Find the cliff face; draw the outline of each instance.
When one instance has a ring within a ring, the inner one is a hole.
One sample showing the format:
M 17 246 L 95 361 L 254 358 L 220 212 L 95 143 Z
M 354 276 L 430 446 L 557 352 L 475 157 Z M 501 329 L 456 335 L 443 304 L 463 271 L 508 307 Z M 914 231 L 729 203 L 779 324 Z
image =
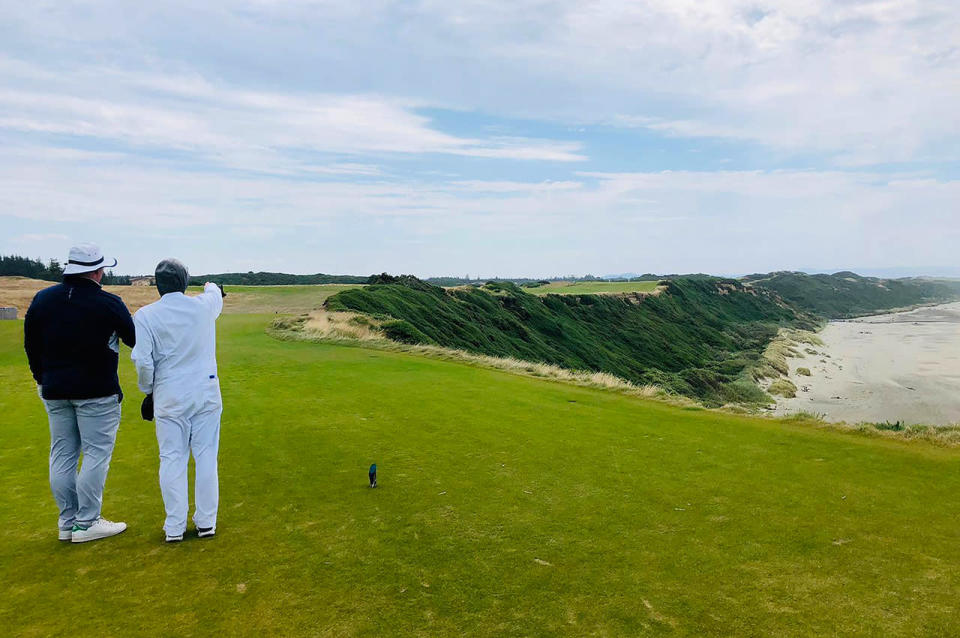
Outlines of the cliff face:
M 431 344 L 485 354 L 553 364 L 573 369 L 608 372 L 639 384 L 652 384 L 714 404 L 736 401 L 764 401 L 764 396 L 752 383 L 749 372 L 781 326 L 813 326 L 814 320 L 767 291 L 749 288 L 734 280 L 708 279 L 678 279 L 667 282 L 661 294 L 583 295 L 556 295 L 534 296 L 509 283 L 491 283 L 481 288 L 442 289 L 408 277 L 339 293 L 327 301 L 327 309 L 359 312 L 385 320 L 381 325 L 387 336 L 401 342 Z

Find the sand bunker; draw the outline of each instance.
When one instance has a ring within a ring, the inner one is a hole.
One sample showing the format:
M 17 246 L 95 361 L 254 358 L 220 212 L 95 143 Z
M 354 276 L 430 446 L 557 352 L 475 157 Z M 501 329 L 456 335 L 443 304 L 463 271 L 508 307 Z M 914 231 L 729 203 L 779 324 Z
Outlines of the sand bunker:
M 776 412 L 786 414 L 802 411 L 821 414 L 830 421 L 866 422 L 900 422 L 939 425 L 960 423 L 960 302 L 910 311 L 831 323 L 819 334 L 826 345 L 812 348 L 817 354 L 804 353 L 804 358 L 789 360 L 791 380 L 798 386 L 797 398 L 779 400 Z M 810 369 L 810 377 L 797 373 L 800 368 Z

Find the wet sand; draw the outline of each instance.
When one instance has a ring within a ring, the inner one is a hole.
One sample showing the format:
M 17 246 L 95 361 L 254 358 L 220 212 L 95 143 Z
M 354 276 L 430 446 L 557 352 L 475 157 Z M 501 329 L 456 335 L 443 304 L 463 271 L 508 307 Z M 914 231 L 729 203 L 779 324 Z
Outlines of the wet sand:
M 866 422 L 899 421 L 914 424 L 942 425 L 960 423 L 960 302 L 909 311 L 830 323 L 819 335 L 826 345 L 812 347 L 818 355 L 804 354 L 804 358 L 789 359 L 790 377 L 798 389 L 796 399 L 780 399 L 777 408 L 779 415 L 803 411 L 821 414 L 829 421 Z M 808 377 L 797 374 L 797 368 L 808 368 L 812 374 Z M 800 351 L 812 346 L 801 345 Z

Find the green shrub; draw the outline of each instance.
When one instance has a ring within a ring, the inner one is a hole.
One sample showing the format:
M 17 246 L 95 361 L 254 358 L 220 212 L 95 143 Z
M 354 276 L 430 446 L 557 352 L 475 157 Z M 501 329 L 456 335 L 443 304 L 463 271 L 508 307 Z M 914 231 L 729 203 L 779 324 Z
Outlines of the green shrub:
M 796 371 L 797 374 L 803 376 L 812 376 L 811 370 L 805 367 L 798 367 Z
M 412 344 L 430 344 L 434 343 L 430 338 L 407 321 L 401 320 L 394 320 L 383 323 L 381 327 L 384 333 L 388 338 L 398 342 Z
M 350 317 L 348 323 L 358 326 L 375 326 L 376 324 L 372 317 L 365 315 L 358 315 L 360 314 Z
M 743 380 L 738 380 L 724 386 L 723 391 L 724 400 L 728 403 L 767 404 L 772 401 L 771 397 L 759 387 L 753 383 Z
M 892 431 L 902 431 L 906 428 L 906 424 L 899 421 L 893 423 L 887 422 L 879 423 L 875 423 L 874 426 L 877 430 Z
M 769 394 L 780 396 L 787 398 L 795 398 L 796 396 L 797 388 L 790 380 L 781 378 L 772 383 L 767 390 Z
M 716 364 L 716 370 L 720 373 L 725 375 L 734 377 L 739 375 L 742 371 L 752 364 L 752 361 L 743 357 L 739 357 L 722 361 Z

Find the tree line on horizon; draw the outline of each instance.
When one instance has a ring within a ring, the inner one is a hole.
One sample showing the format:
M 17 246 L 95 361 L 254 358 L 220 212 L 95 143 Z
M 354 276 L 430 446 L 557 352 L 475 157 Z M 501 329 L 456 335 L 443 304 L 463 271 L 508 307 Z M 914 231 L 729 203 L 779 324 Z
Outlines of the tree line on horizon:
M 201 285 L 207 281 L 211 281 L 224 285 L 303 285 L 336 283 L 341 284 L 366 284 L 371 277 L 355 275 L 332 275 L 320 273 L 307 275 L 298 275 L 283 273 L 249 271 L 245 273 L 223 273 L 191 276 L 190 285 Z M 63 266 L 58 259 L 52 258 L 45 262 L 38 258 L 30 258 L 17 255 L 0 255 L 0 276 L 17 276 L 50 281 L 60 281 L 63 276 Z M 106 285 L 130 285 L 135 276 L 115 274 L 111 271 L 107 271 L 102 282 Z
M 190 285 L 201 285 L 209 280 L 222 285 L 305 285 L 330 284 L 366 284 L 382 275 L 337 275 L 321 273 L 300 275 L 276 272 L 250 271 L 195 275 L 190 277 Z M 448 276 L 429 277 L 423 280 L 434 285 L 448 287 L 474 284 L 479 285 L 486 282 L 508 282 L 527 287 L 531 287 L 555 281 L 582 282 L 659 280 L 664 276 L 651 274 L 629 277 L 604 278 L 588 274 L 583 276 L 569 275 L 549 278 L 529 277 L 503 277 L 479 278 Z M 45 262 L 38 258 L 30 258 L 17 255 L 0 256 L 0 276 L 18 276 L 50 281 L 59 281 L 63 275 L 63 267 L 58 259 L 52 258 Z M 137 276 L 115 274 L 108 270 L 102 282 L 107 285 L 129 285 Z
M 49 281 L 60 281 L 63 276 L 63 267 L 58 259 L 52 258 L 45 263 L 41 260 L 17 255 L 0 255 L 0 276 L 17 276 Z M 132 279 L 127 275 L 115 275 L 112 271 L 107 270 L 101 283 L 105 285 L 130 285 Z

